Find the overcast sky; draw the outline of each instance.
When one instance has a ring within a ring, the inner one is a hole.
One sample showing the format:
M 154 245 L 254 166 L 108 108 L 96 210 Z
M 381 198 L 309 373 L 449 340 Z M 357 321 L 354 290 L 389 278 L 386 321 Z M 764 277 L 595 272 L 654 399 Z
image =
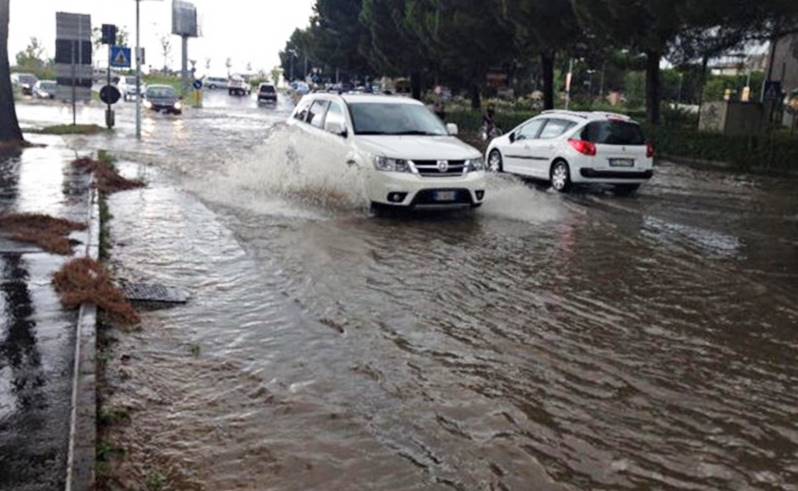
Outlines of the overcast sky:
M 279 62 L 278 54 L 295 28 L 307 26 L 314 0 L 192 0 L 198 9 L 202 31 L 202 38 L 189 40 L 189 58 L 198 60 L 197 67 L 199 74 L 205 74 L 205 59 L 210 58 L 212 62 L 212 72 L 226 76 L 225 59 L 231 57 L 234 65 L 233 71 L 244 71 L 247 63 L 251 63 L 254 71 L 262 69 L 267 72 Z M 11 0 L 9 51 L 12 62 L 16 53 L 24 49 L 31 37 L 38 37 L 46 48 L 48 58 L 55 55 L 55 15 L 57 11 L 90 14 L 93 28 L 107 22 L 125 28 L 131 33 L 129 45 L 135 45 L 135 0 Z M 141 0 L 141 42 L 146 50 L 146 64 L 158 68 L 163 66 L 163 57 L 160 39 L 171 31 L 171 0 Z M 179 70 L 180 60 L 180 37 L 170 36 L 172 45 L 169 67 Z

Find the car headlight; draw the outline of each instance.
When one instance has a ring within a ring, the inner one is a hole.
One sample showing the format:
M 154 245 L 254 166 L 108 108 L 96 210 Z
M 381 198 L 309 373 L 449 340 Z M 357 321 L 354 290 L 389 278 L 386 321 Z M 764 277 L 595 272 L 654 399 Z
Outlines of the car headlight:
M 480 157 L 481 158 L 471 159 L 467 160 L 465 164 L 468 172 L 476 172 L 485 170 L 485 166 L 484 159 Z
M 396 159 L 379 156 L 374 158 L 374 163 L 376 170 L 384 172 L 395 172 L 408 173 L 412 172 L 408 161 L 403 159 Z
M 181 110 L 182 108 L 182 103 L 178 101 L 178 102 L 175 103 L 174 108 L 177 110 Z
M 148 109 L 150 109 L 152 107 L 152 103 L 148 100 L 145 100 L 143 103 L 144 107 Z

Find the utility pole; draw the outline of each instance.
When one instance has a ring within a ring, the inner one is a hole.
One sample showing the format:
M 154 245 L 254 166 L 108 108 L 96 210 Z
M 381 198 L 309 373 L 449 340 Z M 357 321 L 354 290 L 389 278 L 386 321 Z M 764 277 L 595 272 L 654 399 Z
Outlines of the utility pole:
M 141 69 L 140 36 L 140 4 L 141 0 L 136 0 L 136 47 L 135 51 L 136 67 L 136 136 L 137 140 L 141 140 L 141 100 L 142 96 L 141 91 Z

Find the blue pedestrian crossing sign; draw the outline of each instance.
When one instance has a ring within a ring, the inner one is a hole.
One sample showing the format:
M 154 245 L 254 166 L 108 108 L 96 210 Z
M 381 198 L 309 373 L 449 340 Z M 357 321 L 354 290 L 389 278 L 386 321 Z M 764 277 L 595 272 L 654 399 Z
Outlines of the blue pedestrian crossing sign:
M 123 68 L 131 68 L 131 49 L 126 47 L 117 46 L 113 46 L 111 49 L 111 54 L 110 63 L 112 67 Z

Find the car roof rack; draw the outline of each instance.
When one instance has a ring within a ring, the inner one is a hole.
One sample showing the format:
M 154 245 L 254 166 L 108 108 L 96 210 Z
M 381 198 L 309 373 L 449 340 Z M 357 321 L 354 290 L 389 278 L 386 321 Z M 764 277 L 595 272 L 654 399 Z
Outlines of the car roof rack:
M 578 118 L 583 119 L 588 119 L 588 117 L 585 113 L 581 112 L 564 110 L 558 110 L 545 110 L 540 114 L 557 114 L 569 116 Z

